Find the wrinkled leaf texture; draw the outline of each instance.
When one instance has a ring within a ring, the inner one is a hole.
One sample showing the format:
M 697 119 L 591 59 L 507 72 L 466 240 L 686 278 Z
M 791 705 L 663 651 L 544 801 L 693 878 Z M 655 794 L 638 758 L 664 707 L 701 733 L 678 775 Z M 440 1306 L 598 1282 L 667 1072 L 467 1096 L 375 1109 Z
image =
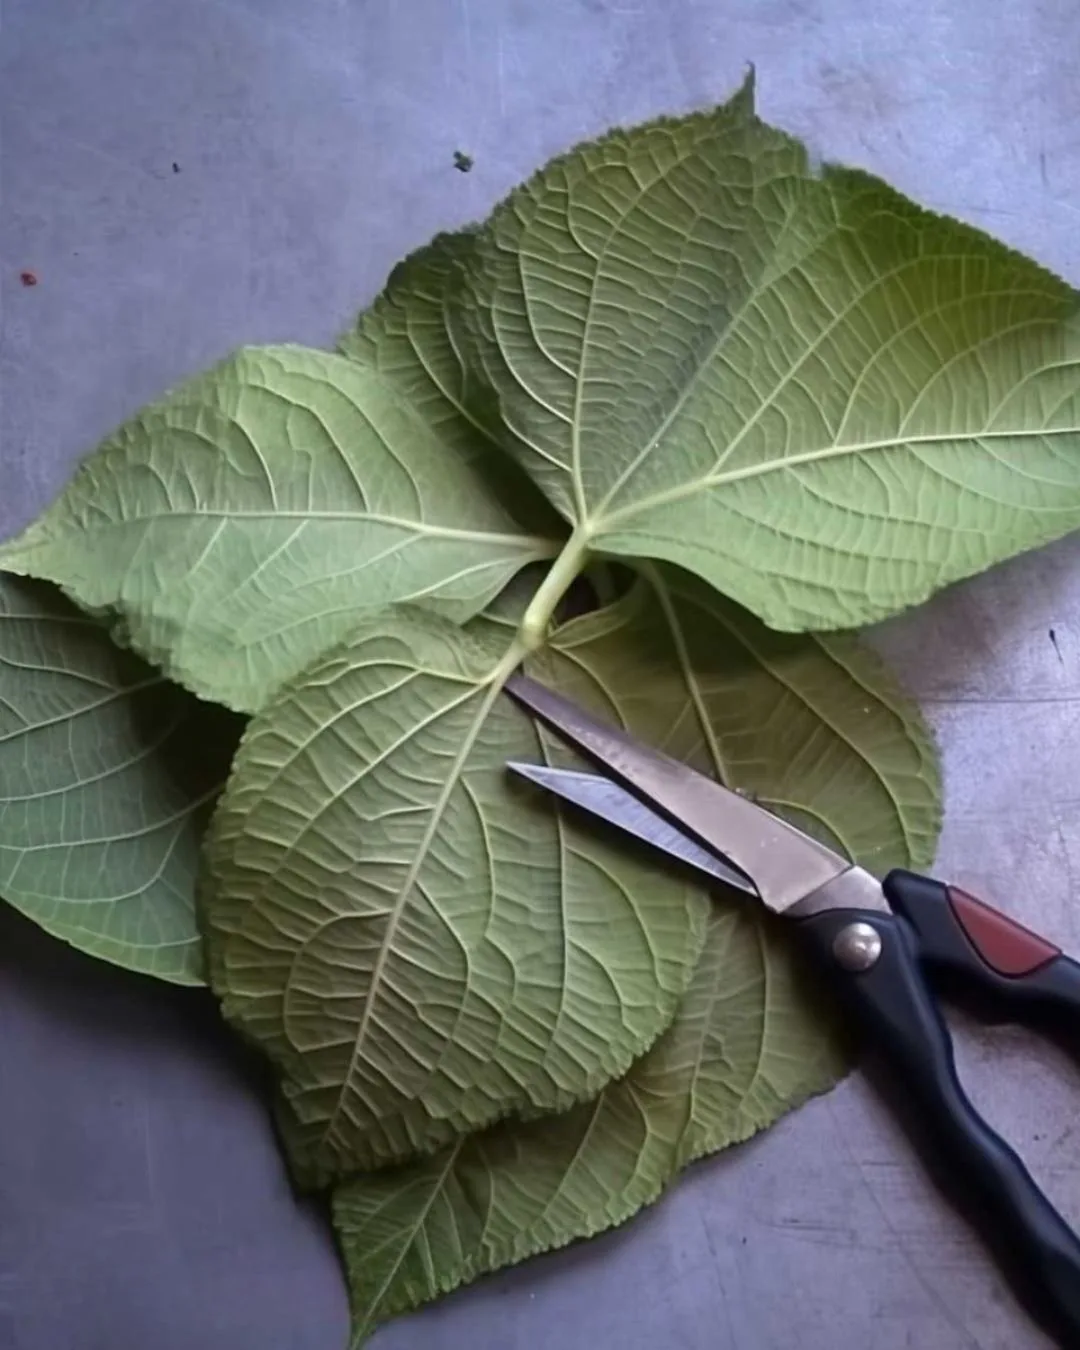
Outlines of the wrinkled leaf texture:
M 832 1085 L 845 1060 L 829 1020 L 793 959 L 783 925 L 744 900 L 718 898 L 711 909 L 704 951 L 672 1027 L 628 1073 L 593 1100 L 553 1119 L 502 1123 L 400 1169 L 355 1178 L 336 1189 L 333 1212 L 350 1279 L 357 1346 L 376 1323 L 493 1270 L 623 1222 L 659 1194 L 688 1162 L 749 1137 L 807 1097 Z M 659 566 L 628 598 L 563 635 L 574 676 L 565 691 L 648 727 L 657 744 L 748 792 L 877 869 L 930 862 L 940 822 L 936 760 L 928 731 L 874 656 L 848 636 L 798 637 L 774 633 L 685 573 Z M 606 700 L 604 673 L 629 666 L 637 677 L 638 701 Z
M 511 623 L 471 618 L 530 560 L 554 555 L 569 526 L 575 566 L 596 553 L 659 560 L 625 600 L 566 626 L 531 666 L 547 682 L 750 791 L 874 867 L 927 860 L 937 828 L 937 781 L 926 732 L 877 666 L 847 638 L 795 639 L 769 632 L 707 587 L 719 587 L 779 629 L 845 627 L 917 602 L 939 586 L 1072 529 L 1080 516 L 1076 291 L 979 232 L 918 208 L 869 175 L 809 164 L 801 145 L 755 118 L 751 83 L 725 107 L 617 133 L 559 158 L 502 204 L 483 228 L 439 239 L 402 265 L 336 356 L 295 348 L 249 349 L 131 421 L 88 461 L 58 503 L 0 556 L 10 568 L 53 579 L 191 689 L 256 712 L 207 855 L 214 980 L 231 1018 L 275 1056 L 284 1078 L 286 1135 L 297 1170 L 312 1182 L 424 1153 L 403 1172 L 357 1179 L 338 1191 L 359 1327 L 490 1268 L 621 1220 L 656 1194 L 686 1159 L 742 1137 L 830 1079 L 837 1064 L 769 927 L 746 909 L 712 908 L 682 879 L 501 780 L 504 757 L 563 753 L 497 694 L 514 642 Z M 556 1111 L 597 1092 L 669 1023 L 703 940 L 707 945 L 673 1028 L 617 1083 L 556 1119 L 479 1129 L 509 1112 Z M 524 470 L 567 523 L 561 528 L 513 477 Z M 440 614 L 377 609 L 402 598 L 431 604 Z
M 526 534 L 466 454 L 457 452 L 375 369 L 333 354 L 286 346 L 245 349 L 127 422 L 82 466 L 57 502 L 0 553 L 2 566 L 60 583 L 83 608 L 116 613 L 122 639 L 202 697 L 248 712 L 258 710 L 276 688 L 350 631 L 361 613 L 394 601 L 422 600 L 458 621 L 475 615 L 521 566 L 556 549 L 552 540 Z
M 195 883 L 202 833 L 240 735 L 240 719 L 200 702 L 112 643 L 104 626 L 81 613 L 50 586 L 0 575 L 0 894 L 47 931 L 90 954 L 137 971 L 182 984 L 202 983 L 202 961 L 195 912 Z
M 200 694 L 249 712 L 349 630 L 357 609 L 408 599 L 435 603 L 458 622 L 478 612 L 520 565 L 555 552 L 572 525 L 571 558 L 584 562 L 590 553 L 668 560 L 694 572 L 781 630 L 827 629 L 867 623 L 923 599 L 936 588 L 1067 532 L 1080 522 L 1080 333 L 1076 290 L 974 228 L 921 209 L 868 173 L 813 165 L 799 142 L 756 118 L 750 80 L 729 103 L 707 112 L 615 132 L 552 161 L 477 228 L 442 237 L 404 262 L 335 355 L 289 348 L 247 350 L 129 422 L 92 457 L 46 515 L 0 553 L 8 568 L 57 581 L 85 608 L 110 610 L 135 648 Z M 561 529 L 512 472 L 516 462 L 565 520 Z
M 669 1024 L 701 948 L 708 902 L 701 888 L 650 853 L 592 832 L 508 780 L 506 760 L 557 753 L 501 687 L 517 659 L 515 622 L 484 617 L 463 629 L 421 610 L 403 608 L 375 617 L 283 691 L 250 725 L 213 825 L 207 851 L 205 892 L 212 981 L 228 1018 L 269 1052 L 284 1072 L 283 1131 L 296 1171 L 314 1185 L 428 1151 L 512 1112 L 558 1111 L 593 1095 L 626 1068 Z M 622 663 L 618 646 L 577 644 L 571 660 L 561 646 L 599 621 L 591 616 L 572 623 L 539 662 L 549 678 L 566 686 L 594 649 L 601 667 L 588 697 L 603 689 L 606 709 L 637 705 L 640 730 L 651 730 L 638 667 Z
M 577 548 L 677 562 L 784 630 L 847 628 L 883 617 L 1007 556 L 1057 537 L 1080 524 L 1080 320 L 1075 289 L 978 230 L 918 207 L 871 175 L 830 165 L 816 170 L 799 142 L 756 119 L 750 80 L 736 98 L 716 110 L 612 133 L 556 159 L 501 204 L 480 230 L 438 239 L 397 270 L 385 295 L 342 342 L 343 351 L 389 362 L 412 395 L 440 409 L 442 435 L 477 433 L 515 455 L 575 530 Z

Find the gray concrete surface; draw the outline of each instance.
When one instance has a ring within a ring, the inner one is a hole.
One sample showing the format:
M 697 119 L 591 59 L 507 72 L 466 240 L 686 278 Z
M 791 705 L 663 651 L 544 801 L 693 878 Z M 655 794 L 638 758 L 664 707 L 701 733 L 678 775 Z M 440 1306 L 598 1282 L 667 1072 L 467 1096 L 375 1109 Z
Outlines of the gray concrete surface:
M 921 200 L 988 227 L 1080 283 L 1080 97 L 1076 74 L 1080 18 L 1074 2 L 824 0 L 63 0 L 5 0 L 0 15 L 0 533 L 15 528 L 44 505 L 78 455 L 129 411 L 244 340 L 326 341 L 377 288 L 392 262 L 438 229 L 474 218 L 549 154 L 607 126 L 721 99 L 754 60 L 763 111 L 829 155 L 878 171 Z M 208 1001 L 117 975 L 54 946 L 8 915 L 0 923 L 0 1350 L 343 1350 L 345 1303 L 325 1226 L 290 1200 L 255 1076 L 218 1032 Z M 746 1147 L 695 1168 L 665 1202 L 625 1230 L 493 1278 L 377 1335 L 376 1350 L 790 1350 L 902 1350 L 1024 1350 L 1042 1345 L 969 1234 L 930 1189 L 891 1122 L 858 1076 Z M 888 627 L 880 637 L 930 711 L 945 754 L 948 816 L 939 869 L 1080 948 L 1080 539 L 1009 565 Z M 1065 1059 L 1021 1033 L 964 1029 L 961 1065 L 974 1094 L 1072 1220 L 1080 1220 L 1080 1075 Z M 475 156 L 470 175 L 453 170 L 455 147 Z M 18 285 L 24 267 L 40 274 L 36 289 Z

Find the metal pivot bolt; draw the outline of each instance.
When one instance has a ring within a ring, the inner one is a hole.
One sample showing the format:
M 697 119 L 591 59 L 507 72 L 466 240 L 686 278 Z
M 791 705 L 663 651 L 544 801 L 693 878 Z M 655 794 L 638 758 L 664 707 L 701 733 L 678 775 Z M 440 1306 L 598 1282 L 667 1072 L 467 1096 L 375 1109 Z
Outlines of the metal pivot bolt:
M 870 969 L 878 960 L 882 951 L 882 937 L 874 925 L 860 921 L 847 925 L 837 933 L 833 945 L 833 955 L 842 968 L 851 972 L 860 972 Z

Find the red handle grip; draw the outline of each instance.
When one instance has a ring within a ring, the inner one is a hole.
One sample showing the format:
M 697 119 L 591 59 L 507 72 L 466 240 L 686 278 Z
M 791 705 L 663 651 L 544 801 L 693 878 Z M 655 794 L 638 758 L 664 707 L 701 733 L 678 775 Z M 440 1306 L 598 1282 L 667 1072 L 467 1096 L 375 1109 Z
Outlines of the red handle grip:
M 1016 978 L 1030 975 L 1060 955 L 1061 949 L 972 895 L 954 886 L 947 889 L 948 901 L 957 922 L 972 945 L 986 964 L 1002 976 Z

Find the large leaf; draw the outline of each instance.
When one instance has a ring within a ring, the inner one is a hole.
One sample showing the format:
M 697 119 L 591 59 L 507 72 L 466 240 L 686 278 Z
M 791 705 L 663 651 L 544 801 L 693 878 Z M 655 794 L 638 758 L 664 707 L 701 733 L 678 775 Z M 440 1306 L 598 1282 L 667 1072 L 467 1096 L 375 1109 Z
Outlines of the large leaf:
M 472 293 L 450 315 L 477 387 L 490 386 L 500 401 L 503 440 L 576 529 L 575 548 L 670 560 L 694 571 L 780 629 L 848 627 L 881 617 L 1018 551 L 1057 537 L 1080 524 L 1080 299 L 1072 287 L 976 230 L 919 208 L 873 177 L 831 166 L 815 172 L 802 145 L 755 119 L 750 83 L 730 104 L 711 112 L 616 132 L 554 161 L 498 208 L 474 245 Z
M 669 1024 L 701 947 L 707 903 L 702 890 L 651 855 L 563 820 L 547 801 L 511 785 L 504 762 L 543 754 L 540 733 L 500 688 L 518 659 L 514 624 L 485 617 L 463 630 L 436 616 L 405 608 L 373 619 L 281 693 L 250 725 L 213 825 L 206 858 L 206 911 L 212 978 L 228 1019 L 268 1050 L 283 1071 L 285 1140 L 301 1179 L 314 1183 L 413 1156 L 512 1112 L 558 1111 L 593 1095 L 626 1068 Z M 634 670 L 611 668 L 594 678 L 608 708 L 637 698 Z M 574 663 L 556 648 L 543 663 L 551 676 L 574 681 Z
M 394 600 L 426 598 L 456 620 L 472 616 L 527 560 L 551 554 L 552 542 L 523 533 L 465 456 L 448 447 L 416 406 L 374 369 L 355 360 L 297 347 L 247 349 L 129 421 L 86 461 L 59 500 L 20 537 L 0 551 L 4 567 L 58 582 L 84 607 L 117 611 L 125 635 L 136 649 L 200 695 L 248 712 L 355 625 L 359 612 Z
M 814 1092 L 826 1089 L 842 1068 L 842 1055 L 814 998 L 793 964 L 783 924 L 760 914 L 747 900 L 714 905 L 704 952 L 674 1025 L 619 1083 L 557 1119 L 501 1124 L 395 1172 L 356 1177 L 335 1192 L 335 1219 L 350 1278 L 357 1345 L 375 1323 L 499 1267 L 620 1223 L 658 1196 L 682 1166 L 703 1155 L 742 1140 Z M 666 749 L 750 792 L 841 844 L 870 867 L 928 864 L 939 827 L 939 783 L 932 743 L 915 709 L 903 700 L 875 658 L 847 637 L 793 637 L 772 632 L 686 574 L 654 568 L 651 595 L 641 586 L 626 600 L 576 626 L 564 647 L 578 673 L 571 691 L 577 696 L 619 657 L 638 676 L 640 707 L 621 699 L 622 713 L 647 716 Z
M 239 719 L 189 696 L 130 654 L 115 648 L 103 626 L 82 614 L 48 586 L 0 575 L 0 894 L 51 933 L 94 956 L 181 984 L 201 983 L 202 965 L 194 908 L 194 891 L 202 831 L 239 736 Z

